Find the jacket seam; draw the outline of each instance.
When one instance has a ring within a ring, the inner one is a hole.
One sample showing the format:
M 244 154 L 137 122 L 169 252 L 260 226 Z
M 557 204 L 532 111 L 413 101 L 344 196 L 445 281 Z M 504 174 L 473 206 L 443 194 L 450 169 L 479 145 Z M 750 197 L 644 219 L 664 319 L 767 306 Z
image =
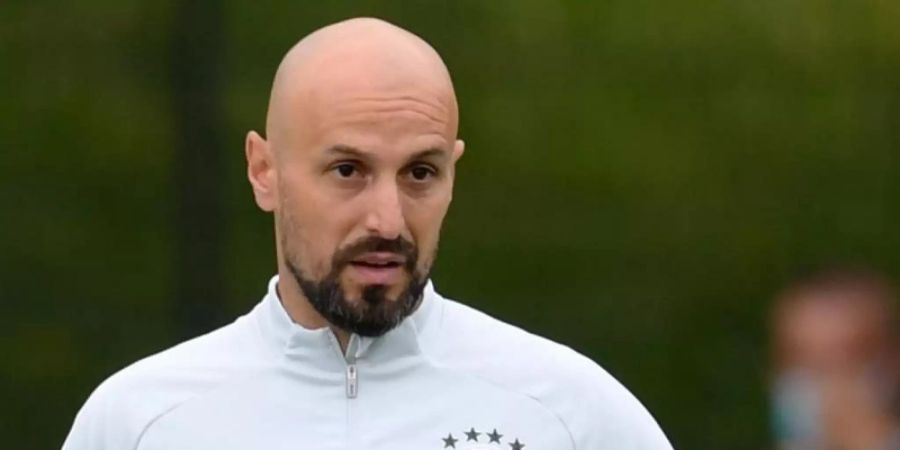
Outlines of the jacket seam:
M 158 414 L 146 423 L 138 435 L 136 441 L 134 445 L 133 450 L 138 450 L 143 439 L 146 433 L 150 427 L 163 417 L 194 398 L 197 396 L 186 399 L 171 406 Z
M 137 450 L 146 434 L 152 426 L 164 417 L 181 407 L 193 401 L 200 399 L 209 394 L 225 387 L 230 384 L 248 379 L 259 374 L 259 371 L 256 370 L 251 373 L 241 376 L 233 377 L 219 382 L 203 391 L 187 397 L 165 409 L 148 421 L 139 434 L 135 443 L 133 450 Z
M 439 369 L 458 373 L 481 381 L 503 391 L 530 399 L 558 421 L 568 436 L 570 440 L 572 450 L 578 450 L 574 436 L 569 426 L 561 416 L 555 411 L 549 407 L 540 399 L 526 392 L 511 389 L 489 378 L 474 373 L 448 367 L 436 362 L 428 353 L 423 351 L 422 354 L 434 367 Z M 438 333 L 443 329 L 444 323 L 444 303 L 442 302 L 441 314 L 439 320 L 437 328 Z
M 139 433 L 136 441 L 133 450 L 138 450 L 139 447 L 145 435 L 156 422 L 185 404 L 198 399 L 230 383 L 249 378 L 259 373 L 258 371 L 253 371 L 252 373 L 224 380 L 221 381 L 199 393 L 187 397 L 165 409 L 146 423 Z M 261 348 L 262 352 L 275 361 L 279 359 L 277 353 L 267 344 L 265 335 L 259 323 L 258 317 L 254 317 L 249 324 L 255 331 L 255 341 Z

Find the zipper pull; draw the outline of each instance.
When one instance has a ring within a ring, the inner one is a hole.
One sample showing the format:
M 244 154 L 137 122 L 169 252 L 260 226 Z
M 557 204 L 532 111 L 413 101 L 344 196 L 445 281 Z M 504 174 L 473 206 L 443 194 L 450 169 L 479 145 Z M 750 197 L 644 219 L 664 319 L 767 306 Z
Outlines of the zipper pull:
M 348 364 L 347 367 L 346 392 L 347 398 L 356 398 L 358 393 L 358 382 L 357 369 L 355 364 Z

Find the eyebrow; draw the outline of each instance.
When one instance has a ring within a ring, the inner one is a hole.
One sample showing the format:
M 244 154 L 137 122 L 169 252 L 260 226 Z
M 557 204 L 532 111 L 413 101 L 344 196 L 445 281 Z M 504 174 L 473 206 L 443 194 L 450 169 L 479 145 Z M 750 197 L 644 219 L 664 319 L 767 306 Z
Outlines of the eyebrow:
M 433 147 L 418 152 L 412 155 L 408 160 L 426 159 L 432 157 L 442 159 L 446 159 L 448 156 L 448 152 L 441 148 L 437 147 Z
M 342 144 L 338 144 L 328 148 L 325 153 L 332 155 L 340 155 L 357 158 L 363 160 L 369 160 L 372 158 L 372 154 L 351 146 Z M 408 158 L 409 161 L 434 157 L 442 159 L 446 159 L 448 156 L 448 152 L 442 148 L 438 147 L 432 147 L 415 153 Z
M 346 145 L 341 144 L 337 144 L 328 148 L 326 151 L 327 154 L 333 154 L 356 157 L 363 159 L 368 158 L 368 155 L 364 152 L 354 147 Z

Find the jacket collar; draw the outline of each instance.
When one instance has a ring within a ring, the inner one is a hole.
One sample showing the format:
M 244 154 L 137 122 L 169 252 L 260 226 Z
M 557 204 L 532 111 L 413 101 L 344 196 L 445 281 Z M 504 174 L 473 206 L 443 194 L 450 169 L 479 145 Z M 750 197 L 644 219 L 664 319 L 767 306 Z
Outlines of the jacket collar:
M 348 363 L 362 363 L 367 365 L 391 367 L 396 362 L 420 355 L 421 351 L 419 343 L 420 335 L 431 326 L 435 315 L 435 309 L 441 299 L 434 289 L 433 283 L 429 280 L 423 292 L 423 298 L 416 310 L 398 326 L 381 337 L 371 338 L 352 335 L 346 352 L 342 352 L 335 335 L 330 328 L 308 329 L 292 321 L 282 304 L 277 291 L 278 275 L 269 280 L 267 294 L 251 314 L 256 316 L 256 323 L 265 345 L 278 356 L 291 361 L 301 362 L 303 366 L 316 368 L 328 372 L 345 370 Z

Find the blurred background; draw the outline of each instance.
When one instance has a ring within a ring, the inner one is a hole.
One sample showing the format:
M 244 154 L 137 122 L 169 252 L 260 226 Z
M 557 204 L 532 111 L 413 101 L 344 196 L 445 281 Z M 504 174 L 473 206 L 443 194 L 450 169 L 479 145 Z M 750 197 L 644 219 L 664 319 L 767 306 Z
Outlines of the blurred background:
M 574 1 L 494 0 L 312 2 L 187 0 L 175 1 L 99 0 L 72 2 L 5 0 L 0 6 L 0 299 L 3 406 L 0 415 L 4 447 L 22 449 L 59 448 L 80 404 L 103 378 L 135 360 L 231 321 L 259 301 L 275 268 L 271 218 L 256 209 L 245 177 L 243 138 L 248 129 L 263 130 L 270 82 L 282 54 L 307 32 L 349 16 L 370 15 L 390 20 L 426 38 L 443 56 L 454 78 L 461 106 L 461 135 L 467 143 L 434 277 L 440 292 L 571 346 L 592 357 L 629 387 L 655 416 L 677 449 L 766 449 L 775 446 L 769 424 L 769 319 L 775 294 L 798 273 L 831 262 L 864 263 L 896 278 L 900 272 L 900 2 L 893 0 Z

